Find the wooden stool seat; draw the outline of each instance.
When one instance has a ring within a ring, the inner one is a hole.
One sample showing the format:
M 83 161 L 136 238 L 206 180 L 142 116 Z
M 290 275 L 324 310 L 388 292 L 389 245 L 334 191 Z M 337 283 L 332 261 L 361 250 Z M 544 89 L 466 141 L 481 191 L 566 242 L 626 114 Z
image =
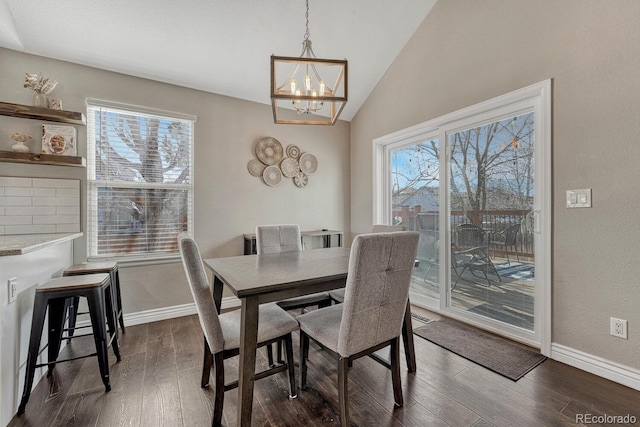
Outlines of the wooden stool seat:
M 24 413 L 30 394 L 34 378 L 35 368 L 47 366 L 50 374 L 56 363 L 87 357 L 97 356 L 102 380 L 106 391 L 110 391 L 109 370 L 107 349 L 110 344 L 118 361 L 121 361 L 117 337 L 117 326 L 111 288 L 111 279 L 109 274 L 104 273 L 67 277 L 62 277 L 53 279 L 35 289 L 35 296 L 23 394 L 18 410 L 18 415 Z M 90 316 L 96 353 L 65 360 L 57 360 L 63 336 L 65 317 L 70 301 L 80 297 L 86 298 Z M 47 363 L 37 364 L 37 359 L 40 353 L 40 343 L 47 312 L 49 310 L 48 323 L 48 356 Z
M 119 322 L 122 333 L 126 333 L 123 316 L 122 304 L 118 266 L 118 263 L 114 261 L 102 261 L 98 262 L 88 262 L 79 264 L 75 264 L 65 269 L 62 276 L 74 276 L 90 274 L 103 273 L 109 274 L 111 278 L 111 282 L 114 286 L 112 291 L 116 309 L 116 317 Z M 78 305 L 78 299 L 74 299 L 69 306 L 69 332 L 72 337 L 75 326 L 78 313 L 77 309 Z

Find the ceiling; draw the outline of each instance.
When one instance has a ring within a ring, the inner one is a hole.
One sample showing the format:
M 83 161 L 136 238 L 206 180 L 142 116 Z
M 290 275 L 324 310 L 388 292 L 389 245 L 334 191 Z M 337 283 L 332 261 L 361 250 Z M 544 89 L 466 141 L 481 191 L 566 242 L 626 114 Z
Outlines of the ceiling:
M 269 71 L 271 55 L 300 56 L 305 30 L 305 2 L 301 0 L 187 0 L 180 2 L 172 0 L 0 0 L 0 47 L 220 94 L 269 105 Z M 437 0 L 311 0 L 309 7 L 309 28 L 315 54 L 320 58 L 347 59 L 349 63 L 349 100 L 340 118 L 350 121 Z

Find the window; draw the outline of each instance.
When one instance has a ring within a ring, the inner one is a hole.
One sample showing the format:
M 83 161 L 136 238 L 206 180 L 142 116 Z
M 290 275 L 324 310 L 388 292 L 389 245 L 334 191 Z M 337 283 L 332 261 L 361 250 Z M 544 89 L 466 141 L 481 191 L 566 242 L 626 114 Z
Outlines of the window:
M 193 218 L 193 132 L 195 117 L 191 116 L 93 100 L 89 100 L 87 134 L 88 186 L 88 258 L 151 258 L 177 255 L 177 233 L 192 230 Z

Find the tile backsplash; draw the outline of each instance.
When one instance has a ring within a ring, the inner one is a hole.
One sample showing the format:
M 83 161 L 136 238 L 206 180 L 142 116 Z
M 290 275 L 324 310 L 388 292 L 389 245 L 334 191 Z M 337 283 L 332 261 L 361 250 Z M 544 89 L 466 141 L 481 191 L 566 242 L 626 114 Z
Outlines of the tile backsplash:
M 0 176 L 0 235 L 55 233 L 80 232 L 80 180 L 12 177 L 6 177 Z

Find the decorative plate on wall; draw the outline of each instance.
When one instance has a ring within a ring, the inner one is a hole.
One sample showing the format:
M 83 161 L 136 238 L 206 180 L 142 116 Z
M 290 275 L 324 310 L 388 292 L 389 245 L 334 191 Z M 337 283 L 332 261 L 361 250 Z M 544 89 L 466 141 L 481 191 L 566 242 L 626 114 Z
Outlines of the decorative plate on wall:
M 282 180 L 282 173 L 277 166 L 272 165 L 265 168 L 262 176 L 265 183 L 270 186 L 275 186 L 279 185 Z
M 262 176 L 263 172 L 266 167 L 266 165 L 256 159 L 251 159 L 248 163 L 247 168 L 250 174 L 253 176 L 257 177 Z
M 318 163 L 317 159 L 313 154 L 309 153 L 303 153 L 300 157 L 299 162 L 300 170 L 307 175 L 312 175 L 316 172 L 318 167 Z
M 287 156 L 293 158 L 298 159 L 298 158 L 300 155 L 300 149 L 295 145 L 288 145 L 286 149 L 286 152 Z
M 297 175 L 300 171 L 298 160 L 295 158 L 288 157 L 283 159 L 280 165 L 282 172 L 285 177 L 291 178 Z
M 42 152 L 46 154 L 65 155 L 72 156 L 76 156 L 76 129 L 72 126 L 50 125 L 42 125 Z
M 308 183 L 308 176 L 303 173 L 304 172 L 300 172 L 295 176 L 293 178 L 294 184 L 298 187 L 303 187 L 307 185 Z
M 284 152 L 283 148 L 281 144 L 277 139 L 270 137 L 266 137 L 259 140 L 256 145 L 255 151 L 258 158 L 262 162 L 267 165 L 274 165 L 278 163 L 282 160 Z

